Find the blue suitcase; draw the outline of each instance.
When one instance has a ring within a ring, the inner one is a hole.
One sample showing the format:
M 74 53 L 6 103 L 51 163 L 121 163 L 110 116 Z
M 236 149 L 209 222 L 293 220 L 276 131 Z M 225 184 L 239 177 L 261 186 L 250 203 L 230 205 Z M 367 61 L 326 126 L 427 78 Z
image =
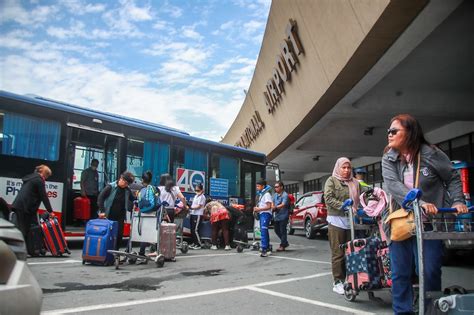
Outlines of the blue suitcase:
M 118 224 L 116 221 L 112 221 L 105 219 L 96 219 L 88 221 L 86 228 L 86 232 L 84 240 L 82 257 L 84 265 L 87 262 L 99 265 L 112 265 L 114 262 L 114 256 L 107 251 L 110 250 L 114 250 L 117 242 Z

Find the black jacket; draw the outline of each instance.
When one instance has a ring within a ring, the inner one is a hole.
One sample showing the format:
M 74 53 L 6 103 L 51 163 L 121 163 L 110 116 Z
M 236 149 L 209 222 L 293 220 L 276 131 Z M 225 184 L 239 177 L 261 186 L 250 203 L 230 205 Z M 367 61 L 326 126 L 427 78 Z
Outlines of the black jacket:
M 48 200 L 45 184 L 41 176 L 37 173 L 33 173 L 26 176 L 22 179 L 23 184 L 12 205 L 12 209 L 23 211 L 32 215 L 36 214 L 37 211 L 42 201 L 47 211 L 51 213 L 52 209 L 49 199 Z

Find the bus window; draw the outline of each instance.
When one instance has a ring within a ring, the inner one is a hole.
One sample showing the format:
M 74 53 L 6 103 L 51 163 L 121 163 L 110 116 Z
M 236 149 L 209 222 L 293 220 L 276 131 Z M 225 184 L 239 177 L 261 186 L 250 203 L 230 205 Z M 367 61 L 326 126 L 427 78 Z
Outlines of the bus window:
M 169 172 L 170 148 L 170 144 L 154 141 L 144 141 L 143 166 L 143 170 L 150 170 L 153 174 L 153 184 L 158 186 L 160 175 Z
M 227 179 L 229 184 L 229 196 L 240 196 L 240 162 L 238 159 L 216 154 L 213 154 L 211 161 L 211 177 Z M 247 176 L 245 179 L 245 185 L 247 185 Z
M 185 151 L 184 147 L 176 145 L 172 147 L 171 152 L 172 170 L 172 174 L 171 174 L 176 181 L 177 168 L 185 168 Z
M 2 147 L 3 143 L 3 129 L 4 113 L 2 112 L 0 112 L 0 148 Z
M 60 124 L 54 121 L 45 119 L 41 119 L 29 116 L 16 114 L 7 112 L 1 115 L 2 119 L 2 154 L 21 157 L 41 159 L 49 161 L 57 161 L 59 157 L 60 129 Z
M 144 150 L 144 142 L 140 140 L 132 139 L 128 139 L 127 144 L 127 149 L 126 164 L 127 170 L 131 172 L 135 177 L 135 181 L 140 181 L 141 176 L 144 170 L 143 158 Z

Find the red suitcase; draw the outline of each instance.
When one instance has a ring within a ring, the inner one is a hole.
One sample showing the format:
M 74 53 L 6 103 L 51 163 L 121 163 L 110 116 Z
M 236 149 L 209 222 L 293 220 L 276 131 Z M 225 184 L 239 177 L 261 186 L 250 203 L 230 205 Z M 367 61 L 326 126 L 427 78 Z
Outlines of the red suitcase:
M 176 256 L 176 230 L 177 226 L 173 223 L 161 223 L 160 232 L 160 253 L 164 256 L 165 260 L 174 260 Z
M 79 220 L 89 220 L 90 218 L 90 200 L 86 197 L 78 197 L 74 199 L 74 219 Z
M 63 232 L 56 217 L 45 220 L 41 219 L 40 224 L 43 234 L 45 246 L 51 253 L 54 256 L 60 256 L 65 253 L 70 254 Z

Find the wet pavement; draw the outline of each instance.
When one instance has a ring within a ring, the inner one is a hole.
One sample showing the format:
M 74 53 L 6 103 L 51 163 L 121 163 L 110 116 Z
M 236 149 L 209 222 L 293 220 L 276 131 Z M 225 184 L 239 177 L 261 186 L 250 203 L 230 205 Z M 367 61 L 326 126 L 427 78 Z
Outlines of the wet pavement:
M 356 302 L 347 302 L 343 297 L 332 292 L 332 281 L 328 240 L 323 238 L 308 240 L 299 232 L 289 238 L 291 245 L 288 251 L 283 253 L 274 253 L 271 257 L 261 258 L 256 251 L 246 250 L 241 254 L 234 251 L 218 251 L 202 250 L 190 251 L 187 255 L 179 254 L 175 262 L 166 262 L 164 268 L 157 268 L 154 263 L 135 265 L 123 264 L 118 271 L 114 266 L 104 267 L 88 265 L 82 265 L 80 244 L 76 244 L 71 256 L 62 258 L 44 257 L 29 260 L 30 267 L 40 283 L 44 293 L 43 312 L 47 314 L 79 314 L 83 313 L 96 314 L 143 314 L 147 313 L 184 314 L 224 313 L 231 314 L 281 314 L 286 313 L 319 314 L 391 314 L 391 305 L 390 294 L 387 290 L 375 294 L 383 300 L 377 302 L 369 301 L 367 294 L 363 293 L 357 297 Z M 443 268 L 443 286 L 455 284 L 469 287 L 474 269 L 473 264 Z M 272 232 L 271 238 L 275 249 L 278 245 L 277 238 Z

